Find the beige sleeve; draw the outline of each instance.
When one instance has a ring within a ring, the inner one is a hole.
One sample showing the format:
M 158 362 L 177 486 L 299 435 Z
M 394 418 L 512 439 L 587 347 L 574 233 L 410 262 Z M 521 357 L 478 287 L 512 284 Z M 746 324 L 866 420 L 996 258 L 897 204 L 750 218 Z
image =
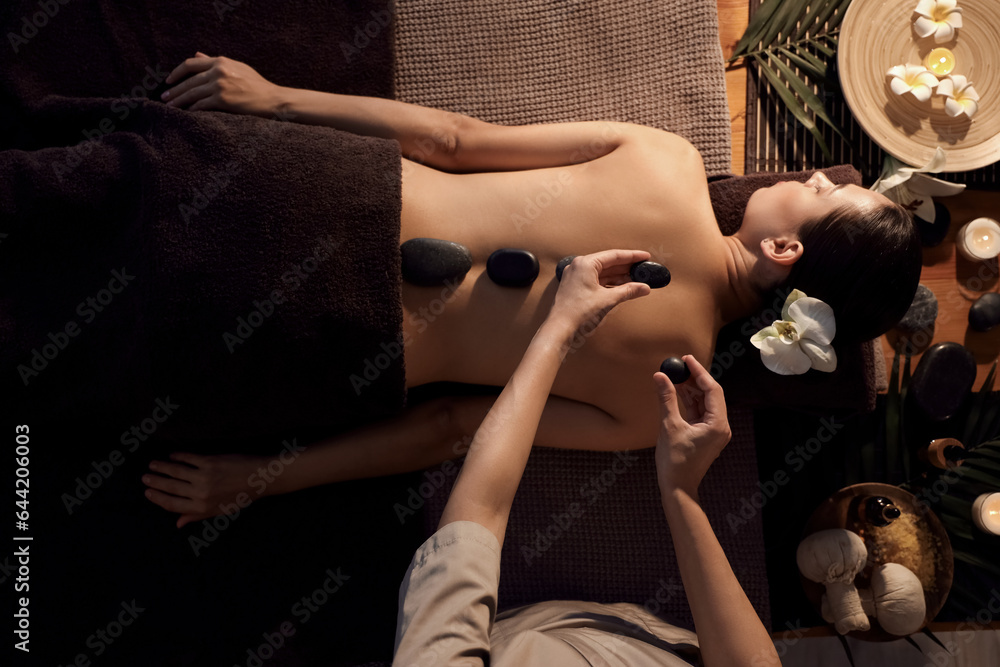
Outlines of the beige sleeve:
M 461 521 L 448 524 L 439 530 L 417 549 L 401 584 L 393 667 L 443 667 L 453 665 L 489 665 L 489 637 L 496 614 L 500 563 L 500 547 L 496 538 L 488 529 L 474 522 Z

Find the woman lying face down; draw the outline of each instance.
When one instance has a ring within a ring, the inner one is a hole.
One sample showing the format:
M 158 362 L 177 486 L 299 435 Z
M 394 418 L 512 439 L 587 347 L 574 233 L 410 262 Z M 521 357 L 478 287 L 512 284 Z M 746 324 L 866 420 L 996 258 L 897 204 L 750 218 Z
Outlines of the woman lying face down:
M 557 288 L 555 265 L 567 255 L 586 255 L 612 248 L 635 248 L 637 261 L 652 260 L 670 269 L 671 283 L 640 300 L 620 305 L 598 328 L 582 326 L 554 382 L 534 439 L 537 445 L 610 451 L 652 446 L 657 436 L 657 406 L 651 374 L 665 358 L 690 354 L 709 367 L 719 328 L 769 305 L 775 288 L 799 289 L 830 304 L 836 316 L 838 342 L 859 341 L 882 334 L 904 314 L 918 283 L 920 267 L 920 242 L 907 214 L 884 197 L 855 186 L 835 186 L 819 173 L 805 183 L 781 183 L 753 194 L 738 233 L 724 237 L 715 221 L 700 155 L 686 140 L 669 132 L 623 123 L 589 122 L 514 127 L 489 124 L 457 114 L 386 100 L 291 89 L 271 84 L 244 63 L 201 55 L 183 62 L 169 77 L 168 103 L 181 108 L 273 115 L 399 141 L 403 153 L 400 243 L 420 237 L 450 240 L 468 247 L 473 265 L 461 281 L 433 287 L 402 284 L 402 342 L 408 388 L 443 381 L 503 387 L 552 305 Z M 329 482 L 420 469 L 461 454 L 454 445 L 474 433 L 494 401 L 492 395 L 440 398 L 410 407 L 398 418 L 335 435 L 314 445 L 263 490 L 249 488 L 246 480 L 269 461 L 268 457 L 175 455 L 176 460 L 153 462 L 146 495 L 157 504 L 180 515 L 179 524 L 216 514 L 240 492 L 255 497 Z M 539 277 L 527 288 L 502 287 L 489 279 L 485 266 L 489 255 L 502 247 L 528 250 L 539 260 Z

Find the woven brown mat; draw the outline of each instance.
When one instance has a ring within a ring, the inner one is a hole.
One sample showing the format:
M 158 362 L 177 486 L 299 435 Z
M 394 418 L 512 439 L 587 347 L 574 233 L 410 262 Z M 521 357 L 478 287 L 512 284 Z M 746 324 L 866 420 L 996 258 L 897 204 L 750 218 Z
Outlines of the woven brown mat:
M 665 129 L 685 137 L 700 150 L 709 176 L 729 171 L 731 157 L 730 128 L 715 0 L 687 0 L 671 3 L 636 0 L 523 0 L 515 4 L 502 0 L 398 0 L 396 20 L 396 95 L 399 100 L 467 114 L 483 120 L 503 124 L 528 124 L 593 120 L 625 121 Z
M 551 599 L 632 602 L 676 625 L 693 628 L 693 621 L 676 561 L 670 532 L 662 510 L 656 477 L 653 448 L 627 452 L 599 452 L 537 448 L 532 453 L 513 506 L 501 560 L 499 606 L 501 610 Z M 758 485 L 752 410 L 732 406 L 729 413 L 733 439 L 710 469 L 699 490 L 700 500 L 739 581 L 766 627 L 771 627 L 761 507 L 767 500 Z M 427 501 L 426 533 L 435 531 L 448 494 L 437 492 Z

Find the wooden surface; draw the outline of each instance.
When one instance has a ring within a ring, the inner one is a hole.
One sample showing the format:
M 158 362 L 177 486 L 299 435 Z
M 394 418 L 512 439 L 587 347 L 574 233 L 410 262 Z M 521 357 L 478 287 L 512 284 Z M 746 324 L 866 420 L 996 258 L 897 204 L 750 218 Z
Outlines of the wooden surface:
M 922 349 L 939 342 L 952 341 L 965 345 L 975 356 L 978 367 L 976 387 L 980 387 L 994 360 L 1000 353 L 1000 327 L 986 333 L 973 332 L 968 326 L 968 312 L 972 303 L 982 294 L 997 291 L 999 271 L 997 261 L 983 262 L 972 262 L 957 254 L 954 241 L 958 230 L 965 223 L 982 216 L 1000 219 L 1000 192 L 967 191 L 959 195 L 939 199 L 950 211 L 952 220 L 947 239 L 936 248 L 925 248 L 921 282 L 933 291 L 939 302 L 939 312 L 932 337 L 926 336 L 912 342 Z M 891 364 L 894 344 L 898 337 L 891 334 L 882 338 L 887 364 Z M 914 360 L 914 368 L 919 358 L 919 354 Z
M 726 73 L 727 98 L 729 107 L 732 132 L 732 174 L 744 174 L 746 95 L 747 70 L 745 65 L 728 65 Z M 749 13 L 749 0 L 717 0 L 720 38 L 724 58 L 729 59 L 737 42 L 742 36 L 747 26 Z
M 981 385 L 993 361 L 1000 353 L 1000 327 L 988 333 L 978 333 L 968 329 L 968 309 L 976 298 L 985 292 L 997 291 L 999 270 L 996 262 L 974 264 L 956 255 L 954 242 L 957 231 L 961 225 L 977 217 L 985 216 L 1000 220 L 1000 192 L 968 191 L 960 195 L 938 200 L 951 211 L 952 223 L 948 236 L 941 246 L 924 250 L 924 265 L 921 281 L 933 291 L 939 302 L 939 315 L 932 337 L 926 336 L 920 342 L 923 348 L 939 342 L 952 341 L 964 344 L 975 355 L 978 366 L 976 388 Z M 732 130 L 732 173 L 744 174 L 746 95 L 747 68 L 742 65 L 727 67 L 726 80 Z M 717 0 L 720 40 L 724 57 L 728 58 L 747 25 L 750 0 Z M 896 335 L 882 337 L 887 368 L 891 366 Z M 914 368 L 919 360 L 918 354 L 914 359 Z

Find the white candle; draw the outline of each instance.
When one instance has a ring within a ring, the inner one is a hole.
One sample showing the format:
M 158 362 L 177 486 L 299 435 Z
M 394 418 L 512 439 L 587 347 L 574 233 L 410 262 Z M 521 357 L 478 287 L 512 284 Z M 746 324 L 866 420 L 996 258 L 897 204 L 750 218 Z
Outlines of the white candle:
M 985 532 L 1000 536 L 1000 493 L 987 493 L 979 496 L 973 504 L 972 511 L 972 518 L 978 528 Z
M 966 224 L 959 230 L 956 240 L 958 251 L 965 257 L 973 261 L 978 261 L 991 259 L 1000 255 L 1000 225 L 995 220 L 983 217 L 974 220 Z

